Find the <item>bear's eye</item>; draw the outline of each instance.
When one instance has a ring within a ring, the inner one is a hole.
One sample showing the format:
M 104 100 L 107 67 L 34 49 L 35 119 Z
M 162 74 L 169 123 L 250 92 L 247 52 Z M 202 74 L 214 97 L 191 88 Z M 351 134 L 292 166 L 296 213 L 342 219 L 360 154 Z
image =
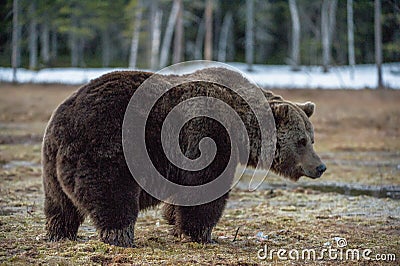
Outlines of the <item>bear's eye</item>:
M 305 138 L 301 138 L 298 143 L 300 147 L 301 146 L 306 146 L 307 144 L 307 139 Z

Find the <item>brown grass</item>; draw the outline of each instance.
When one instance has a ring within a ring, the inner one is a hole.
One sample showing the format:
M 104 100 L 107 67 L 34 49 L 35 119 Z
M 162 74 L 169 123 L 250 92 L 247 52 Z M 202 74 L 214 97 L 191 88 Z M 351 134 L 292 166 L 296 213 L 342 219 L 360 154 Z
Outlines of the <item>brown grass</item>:
M 13 265 L 37 264 L 62 265 L 76 265 L 164 264 L 168 265 L 185 264 L 250 264 L 273 263 L 279 265 L 310 265 L 323 264 L 336 265 L 338 261 L 325 259 L 321 261 L 269 260 L 262 261 L 257 258 L 257 251 L 267 245 L 269 249 L 294 249 L 314 248 L 318 251 L 328 247 L 337 247 L 333 237 L 346 237 L 348 248 L 371 249 L 373 256 L 378 253 L 399 253 L 400 241 L 400 202 L 392 199 L 324 193 L 309 189 L 299 188 L 284 189 L 286 181 L 273 175 L 266 182 L 281 184 L 282 188 L 252 192 L 234 190 L 224 215 L 214 232 L 213 237 L 219 243 L 214 245 L 201 245 L 183 241 L 168 234 L 170 228 L 161 218 L 159 208 L 141 214 L 136 229 L 136 248 L 125 249 L 107 245 L 99 241 L 90 220 L 86 221 L 79 231 L 79 240 L 50 243 L 44 240 L 43 194 L 40 174 L 40 138 L 53 109 L 78 87 L 54 85 L 20 85 L 0 84 L 0 264 Z M 350 184 L 400 185 L 400 107 L 400 91 L 377 91 L 277 90 L 274 92 L 294 101 L 314 101 L 317 105 L 316 113 L 312 118 L 316 133 L 316 147 L 328 165 L 328 171 L 321 180 L 311 181 L 305 178 L 299 182 L 342 182 Z M 341 261 L 345 265 L 376 265 L 377 261 Z M 268 236 L 263 239 L 256 236 L 259 231 Z

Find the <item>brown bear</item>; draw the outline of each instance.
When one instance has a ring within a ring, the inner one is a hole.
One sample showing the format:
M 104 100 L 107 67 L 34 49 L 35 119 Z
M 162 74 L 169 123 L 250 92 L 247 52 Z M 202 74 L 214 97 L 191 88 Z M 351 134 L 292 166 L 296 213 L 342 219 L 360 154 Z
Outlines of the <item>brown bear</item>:
M 46 218 L 46 229 L 49 240 L 76 239 L 78 228 L 86 216 L 90 216 L 99 233 L 100 239 L 106 243 L 128 247 L 134 244 L 134 226 L 139 212 L 162 202 L 151 196 L 141 188 L 132 176 L 124 156 L 121 132 L 123 124 L 125 112 L 131 98 L 137 89 L 152 73 L 137 71 L 122 71 L 104 75 L 83 86 L 62 103 L 53 113 L 45 133 L 42 150 L 43 181 L 45 196 L 44 210 Z M 148 119 L 145 136 L 149 156 L 159 172 L 175 183 L 192 186 L 208 183 L 221 173 L 229 160 L 231 143 L 228 135 L 220 124 L 214 120 L 201 117 L 191 120 L 183 126 L 179 136 L 179 143 L 184 154 L 189 158 L 195 159 L 200 155 L 199 142 L 205 137 L 209 137 L 215 141 L 217 150 L 214 160 L 206 170 L 189 172 L 172 166 L 163 154 L 160 136 L 162 122 L 174 106 L 188 98 L 200 95 L 210 95 L 221 98 L 231 106 L 236 107 L 249 132 L 251 152 L 248 158 L 244 158 L 244 163 L 250 166 L 256 165 L 259 157 L 260 135 L 250 110 L 239 96 L 222 85 L 198 81 L 180 85 L 170 91 L 157 103 Z M 314 137 L 313 128 L 309 118 L 314 112 L 314 103 L 296 104 L 264 90 L 265 102 L 271 108 L 276 126 L 276 149 L 271 168 L 275 172 L 296 181 L 302 176 L 317 178 L 327 169 L 313 149 Z M 175 234 L 188 236 L 192 241 L 204 243 L 211 242 L 211 232 L 222 215 L 229 192 L 208 203 L 195 206 L 183 206 L 164 204 L 164 216 L 173 227 Z M 243 158 L 237 158 L 236 163 L 243 162 Z M 177 77 L 166 76 L 167 81 Z M 246 87 L 246 82 L 237 82 Z M 231 169 L 232 180 L 234 173 Z

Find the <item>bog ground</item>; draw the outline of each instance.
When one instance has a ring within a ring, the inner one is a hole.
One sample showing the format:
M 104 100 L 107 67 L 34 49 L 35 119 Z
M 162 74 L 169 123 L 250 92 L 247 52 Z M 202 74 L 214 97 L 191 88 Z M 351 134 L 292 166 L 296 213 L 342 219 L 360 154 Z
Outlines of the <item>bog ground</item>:
M 78 241 L 51 243 L 45 241 L 43 206 L 43 192 L 41 180 L 40 157 L 41 140 L 44 129 L 53 109 L 77 88 L 73 86 L 47 85 L 20 85 L 0 84 L 0 264 L 112 264 L 128 263 L 141 264 L 259 264 L 271 262 L 278 264 L 336 264 L 337 260 L 330 260 L 326 253 L 323 260 L 279 260 L 275 252 L 273 259 L 259 260 L 256 253 L 266 244 L 269 250 L 274 249 L 297 250 L 314 249 L 318 252 L 325 248 L 337 248 L 336 238 L 345 238 L 348 245 L 342 249 L 371 250 L 370 258 L 375 259 L 377 254 L 385 255 L 396 254 L 397 261 L 355 260 L 342 260 L 342 264 L 355 265 L 398 264 L 400 245 L 400 91 L 348 90 L 278 90 L 274 92 L 294 101 L 314 101 L 317 105 L 316 113 L 311 119 L 315 127 L 315 147 L 328 167 L 326 174 L 319 180 L 303 178 L 297 183 L 291 183 L 271 173 L 259 191 L 249 192 L 236 188 L 233 192 L 227 208 L 213 235 L 218 244 L 202 245 L 183 241 L 168 234 L 170 228 L 161 217 L 159 208 L 141 214 L 136 227 L 136 248 L 119 248 L 98 242 L 96 232 L 88 218 L 80 229 Z M 245 187 L 246 177 L 240 187 Z

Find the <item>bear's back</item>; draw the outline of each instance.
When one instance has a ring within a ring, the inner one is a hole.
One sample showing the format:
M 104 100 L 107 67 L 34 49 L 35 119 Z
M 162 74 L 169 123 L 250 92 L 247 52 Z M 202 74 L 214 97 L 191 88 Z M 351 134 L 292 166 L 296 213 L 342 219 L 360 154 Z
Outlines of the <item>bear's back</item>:
M 80 148 L 73 152 L 97 152 L 94 154 L 109 154 L 115 151 L 121 152 L 123 148 L 119 145 L 121 142 L 121 131 L 125 110 L 134 92 L 152 73 L 135 71 L 121 71 L 109 73 L 93 80 L 79 89 L 63 102 L 54 112 L 46 130 L 44 141 L 55 144 L 59 147 L 64 146 Z

